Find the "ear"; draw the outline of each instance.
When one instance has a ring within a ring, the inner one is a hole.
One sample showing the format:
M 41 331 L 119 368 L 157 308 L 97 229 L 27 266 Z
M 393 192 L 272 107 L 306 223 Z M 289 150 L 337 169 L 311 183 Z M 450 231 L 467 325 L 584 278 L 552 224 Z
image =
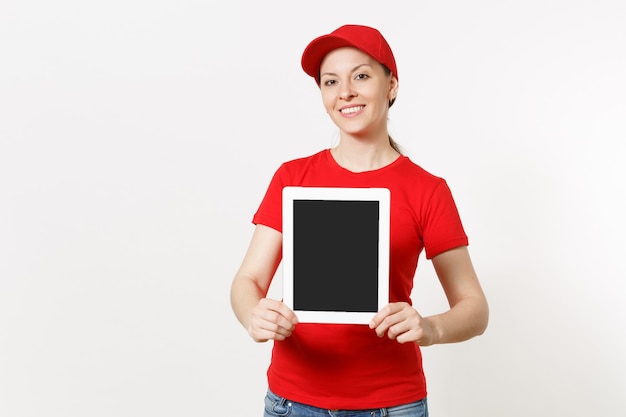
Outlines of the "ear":
M 398 92 L 399 87 L 399 83 L 396 77 L 392 75 L 390 79 L 390 85 L 388 95 L 388 101 L 393 101 L 396 99 Z

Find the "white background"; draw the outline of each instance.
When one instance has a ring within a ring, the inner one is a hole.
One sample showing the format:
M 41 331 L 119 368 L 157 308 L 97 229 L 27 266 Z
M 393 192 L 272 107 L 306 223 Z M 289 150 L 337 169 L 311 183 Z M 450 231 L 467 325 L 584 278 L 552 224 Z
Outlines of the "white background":
M 229 286 L 252 234 L 251 218 L 278 164 L 334 145 L 338 133 L 323 110 L 316 84 L 300 69 L 300 53 L 310 40 L 347 22 L 378 26 L 393 47 L 399 65 L 400 95 L 390 114 L 390 131 L 414 162 L 449 181 L 470 238 L 470 250 L 492 309 L 488 332 L 466 343 L 424 348 L 431 412 L 436 417 L 491 416 L 618 416 L 626 414 L 625 267 L 624 263 L 626 150 L 626 7 L 621 0 L 439 1 L 365 1 L 351 2 L 131 0 L 83 1 L 2 0 L 0 12 L 0 417 L 152 416 L 261 416 L 270 344 L 254 344 L 230 311 Z M 429 262 L 422 260 L 417 276 L 414 305 L 425 315 L 441 311 L 446 304 Z

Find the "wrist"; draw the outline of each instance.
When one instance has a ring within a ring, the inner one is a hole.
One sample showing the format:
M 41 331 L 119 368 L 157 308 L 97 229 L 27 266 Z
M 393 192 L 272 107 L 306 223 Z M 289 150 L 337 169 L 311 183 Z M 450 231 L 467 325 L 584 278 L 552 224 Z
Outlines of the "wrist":
M 444 337 L 443 326 L 441 326 L 441 321 L 439 315 L 425 317 L 426 326 L 427 340 L 424 340 L 425 344 L 422 345 L 424 346 L 432 345 L 436 344 L 440 344 Z

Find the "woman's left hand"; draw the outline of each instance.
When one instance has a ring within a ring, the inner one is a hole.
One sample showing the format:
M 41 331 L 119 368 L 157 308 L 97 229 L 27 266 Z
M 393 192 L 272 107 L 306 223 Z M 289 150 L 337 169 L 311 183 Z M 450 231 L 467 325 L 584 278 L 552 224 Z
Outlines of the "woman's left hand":
M 386 334 L 390 339 L 394 339 L 399 343 L 413 342 L 417 343 L 421 346 L 427 346 L 436 343 L 436 334 L 435 330 L 428 320 L 423 317 L 409 304 L 405 302 L 398 302 L 388 304 L 377 313 L 372 319 L 368 327 L 376 331 L 378 337 L 382 337 Z

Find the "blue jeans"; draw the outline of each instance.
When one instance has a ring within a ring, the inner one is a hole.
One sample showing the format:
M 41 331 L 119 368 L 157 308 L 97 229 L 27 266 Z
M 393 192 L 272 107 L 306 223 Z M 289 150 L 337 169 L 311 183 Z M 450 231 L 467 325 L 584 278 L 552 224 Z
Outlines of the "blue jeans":
M 295 402 L 279 396 L 268 390 L 265 399 L 265 410 L 264 417 L 366 417 L 428 417 L 428 410 L 426 397 L 419 401 L 408 404 L 385 408 L 357 410 L 331 410 L 319 408 Z

